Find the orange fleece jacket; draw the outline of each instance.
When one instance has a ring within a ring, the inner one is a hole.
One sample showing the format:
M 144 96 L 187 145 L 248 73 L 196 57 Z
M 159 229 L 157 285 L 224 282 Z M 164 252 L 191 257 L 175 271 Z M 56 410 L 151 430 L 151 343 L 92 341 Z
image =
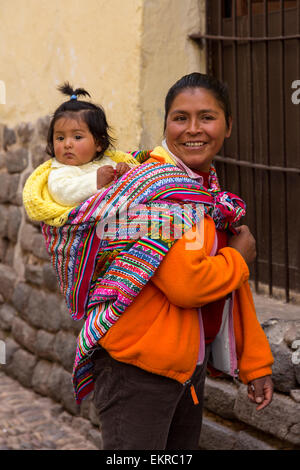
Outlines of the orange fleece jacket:
M 249 276 L 248 266 L 238 251 L 230 247 L 223 248 L 213 257 L 209 256 L 214 241 L 215 227 L 213 220 L 205 215 L 204 224 L 204 240 L 203 247 L 196 250 L 185 249 L 190 241 L 191 231 L 175 242 L 154 275 L 132 304 L 99 342 L 114 359 L 137 366 L 150 372 L 166 376 L 183 383 L 191 377 L 196 367 L 200 340 L 200 331 L 197 307 L 219 299 L 236 290 L 234 306 L 234 327 L 240 380 L 246 383 L 251 380 L 272 373 L 271 368 L 273 359 L 267 339 L 257 319 L 250 289 L 247 280 Z M 191 230 L 195 233 L 196 227 Z

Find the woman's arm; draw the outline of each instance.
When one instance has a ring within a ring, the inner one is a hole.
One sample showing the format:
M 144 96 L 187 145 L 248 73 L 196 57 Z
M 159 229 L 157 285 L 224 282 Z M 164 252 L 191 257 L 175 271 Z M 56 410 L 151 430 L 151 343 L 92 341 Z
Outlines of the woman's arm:
M 204 246 L 197 250 L 187 249 L 190 240 L 189 233 L 185 234 L 181 239 L 177 240 L 170 250 L 151 280 L 166 296 L 170 302 L 183 308 L 193 308 L 201 306 L 219 299 L 225 296 L 241 286 L 249 278 L 249 270 L 245 260 L 238 250 L 232 247 L 227 247 L 220 250 L 216 256 L 209 256 L 206 251 L 209 240 L 206 238 L 214 236 L 211 229 L 211 221 L 206 219 L 206 223 L 210 225 L 210 230 L 205 230 L 204 241 Z

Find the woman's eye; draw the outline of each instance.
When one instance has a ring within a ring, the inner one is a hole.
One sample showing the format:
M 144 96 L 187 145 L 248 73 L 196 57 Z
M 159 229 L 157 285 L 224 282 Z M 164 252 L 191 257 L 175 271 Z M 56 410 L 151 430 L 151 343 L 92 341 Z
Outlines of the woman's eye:
M 214 117 L 210 115 L 205 115 L 207 116 L 203 116 L 202 119 L 205 120 L 209 120 L 207 121 L 214 120 Z
M 184 116 L 177 116 L 173 119 L 176 121 L 182 121 L 186 120 L 186 117 Z

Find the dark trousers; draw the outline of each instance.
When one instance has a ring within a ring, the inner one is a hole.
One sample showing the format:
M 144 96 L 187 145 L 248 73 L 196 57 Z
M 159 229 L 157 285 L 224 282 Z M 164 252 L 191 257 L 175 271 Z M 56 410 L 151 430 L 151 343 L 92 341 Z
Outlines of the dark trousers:
M 95 387 L 94 392 L 94 403 L 99 415 L 104 450 L 197 450 L 201 430 L 203 407 L 203 392 L 206 373 L 206 366 L 209 351 L 207 347 L 205 360 L 203 366 L 197 366 L 190 383 L 183 385 L 172 379 L 147 372 L 137 367 L 114 360 L 105 350 L 99 349 L 93 354 Z M 196 395 L 193 400 L 191 390 L 193 384 Z

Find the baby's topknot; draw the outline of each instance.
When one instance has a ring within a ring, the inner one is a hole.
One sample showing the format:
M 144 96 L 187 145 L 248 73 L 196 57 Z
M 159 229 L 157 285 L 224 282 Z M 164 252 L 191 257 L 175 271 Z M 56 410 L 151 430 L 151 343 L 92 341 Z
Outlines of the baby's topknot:
M 72 86 L 71 86 L 69 82 L 65 82 L 65 83 L 59 86 L 58 85 L 58 90 L 62 93 L 68 96 L 71 96 L 76 95 L 77 97 L 80 96 L 89 96 L 90 98 L 90 94 L 83 88 L 78 88 L 74 90 Z

